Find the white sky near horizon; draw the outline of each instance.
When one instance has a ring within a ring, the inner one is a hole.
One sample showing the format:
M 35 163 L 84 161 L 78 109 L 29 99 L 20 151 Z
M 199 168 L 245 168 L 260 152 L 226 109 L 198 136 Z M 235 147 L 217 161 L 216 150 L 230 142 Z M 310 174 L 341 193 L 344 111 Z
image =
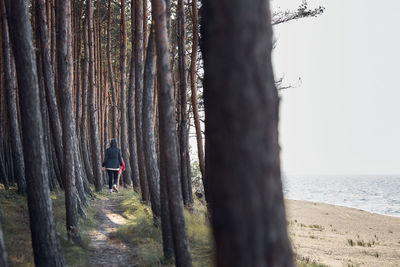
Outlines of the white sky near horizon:
M 315 174 L 323 175 L 346 174 L 400 174 L 400 88 L 399 84 L 400 60 L 400 0 L 308 0 L 310 8 L 321 5 L 326 8 L 324 14 L 316 18 L 309 18 L 283 24 L 275 27 L 274 31 L 277 44 L 273 54 L 274 71 L 277 78 L 284 76 L 284 83 L 299 86 L 282 92 L 280 130 L 282 172 L 290 174 Z M 271 5 L 274 11 L 276 7 L 296 9 L 302 0 L 274 0 Z M 299 76 L 303 82 L 298 83 Z

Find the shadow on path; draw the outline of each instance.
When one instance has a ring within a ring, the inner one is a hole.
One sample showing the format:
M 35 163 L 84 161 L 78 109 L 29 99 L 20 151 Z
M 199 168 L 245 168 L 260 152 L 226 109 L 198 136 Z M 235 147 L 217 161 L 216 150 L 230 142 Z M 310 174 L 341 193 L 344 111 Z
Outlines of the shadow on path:
M 132 244 L 123 242 L 117 239 L 109 237 L 114 232 L 120 227 L 126 224 L 126 221 L 122 214 L 119 200 L 114 198 L 109 199 L 103 199 L 96 201 L 94 205 L 96 210 L 95 218 L 99 222 L 95 229 L 90 233 L 91 243 L 91 249 L 90 262 L 92 266 L 105 266 L 109 267 L 128 266 L 137 266 L 135 263 L 135 246 Z

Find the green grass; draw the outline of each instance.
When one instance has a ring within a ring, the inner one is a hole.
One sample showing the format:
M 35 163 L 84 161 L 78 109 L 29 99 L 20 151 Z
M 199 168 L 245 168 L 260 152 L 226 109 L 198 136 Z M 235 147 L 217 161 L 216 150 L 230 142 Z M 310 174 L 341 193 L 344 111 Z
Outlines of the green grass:
M 158 222 L 153 220 L 153 218 L 150 207 L 141 203 L 139 195 L 130 193 L 128 196 L 123 190 L 118 196 L 121 200 L 121 205 L 123 210 L 123 214 L 127 219 L 127 225 L 120 227 L 113 235 L 115 237 L 125 241 L 132 242 L 137 246 L 136 253 L 139 266 L 158 266 L 163 264 L 168 266 L 174 263 L 165 264 L 163 257 L 161 229 Z M 209 224 L 206 215 L 206 207 L 197 200 L 190 211 L 185 210 L 185 215 L 190 246 L 193 263 L 194 266 L 213 266 L 213 244 Z
M 12 266 L 34 266 L 33 252 L 31 245 L 31 236 L 29 226 L 29 216 L 26 198 L 17 194 L 15 188 L 11 188 L 9 191 L 0 186 L 0 198 L 2 217 L 2 228 L 9 261 Z M 57 234 L 61 243 L 66 261 L 69 266 L 88 266 L 88 233 L 95 223 L 93 210 L 90 206 L 86 210 L 88 218 L 80 220 L 80 231 L 83 243 L 82 247 L 73 245 L 68 241 L 65 224 L 66 224 L 65 216 L 65 204 L 63 191 L 51 193 L 56 223 Z

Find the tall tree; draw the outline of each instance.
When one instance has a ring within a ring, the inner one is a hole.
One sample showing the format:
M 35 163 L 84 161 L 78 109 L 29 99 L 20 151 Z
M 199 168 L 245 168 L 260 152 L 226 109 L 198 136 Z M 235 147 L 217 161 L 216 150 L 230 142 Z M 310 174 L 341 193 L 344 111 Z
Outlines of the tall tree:
M 101 166 L 100 151 L 99 130 L 97 121 L 97 116 L 95 104 L 96 85 L 95 76 L 95 57 L 94 44 L 93 9 L 93 0 L 87 0 L 87 11 L 88 37 L 89 45 L 88 43 L 89 53 L 89 89 L 90 93 L 89 100 L 89 106 L 91 140 L 92 164 L 93 168 L 95 188 L 97 192 L 102 191 L 102 181 Z
M 62 132 L 56 95 L 53 68 L 53 64 L 51 58 L 50 42 L 48 33 L 45 6 L 45 0 L 36 0 L 36 24 L 39 42 L 38 43 L 39 48 L 42 59 L 44 83 L 46 92 L 47 108 L 48 106 L 52 136 L 58 162 L 63 162 L 63 153 Z M 61 178 L 64 182 L 64 178 L 63 174 Z
M 180 157 L 181 179 L 183 196 L 183 200 L 186 205 L 193 203 L 192 195 L 190 191 L 191 189 L 191 179 L 187 164 L 188 164 L 189 151 L 188 148 L 188 137 L 187 114 L 187 102 L 186 97 L 187 91 L 187 87 L 186 54 L 186 33 L 185 8 L 183 0 L 178 0 L 178 51 L 179 81 L 180 103 L 180 134 L 179 132 L 180 143 L 179 147 L 180 151 Z
M 159 176 L 159 171 L 155 146 L 153 119 L 154 107 L 153 103 L 154 93 L 155 60 L 154 36 L 152 25 L 147 48 L 144 72 L 143 106 L 143 129 L 142 127 L 143 136 L 144 152 L 147 174 L 147 178 L 149 187 L 151 204 L 153 215 L 158 218 L 160 217 L 160 199 Z
M 147 5 L 148 0 L 142 0 L 143 2 L 143 50 L 145 51 L 143 51 L 145 55 L 144 59 L 146 58 L 148 41 L 148 10 Z
M 108 0 L 108 10 L 107 31 L 107 58 L 108 66 L 109 78 L 109 82 L 111 87 L 112 97 L 112 117 L 111 122 L 112 132 L 113 138 L 117 138 L 117 100 L 115 84 L 114 77 L 114 73 L 112 65 L 111 55 L 111 4 L 111 0 Z
M 125 172 L 123 176 L 123 181 L 126 186 L 130 186 L 132 183 L 131 174 L 131 170 L 129 158 L 129 150 L 127 138 L 127 114 L 126 91 L 126 82 L 127 48 L 127 34 L 126 19 L 125 8 L 126 4 L 125 0 L 121 0 L 121 36 L 120 59 L 120 66 L 121 82 L 120 86 L 121 100 L 121 145 L 123 157 L 125 158 Z
M 174 253 L 173 243 L 172 230 L 169 208 L 168 197 L 168 189 L 166 171 L 166 163 L 164 158 L 160 156 L 160 151 L 164 150 L 162 147 L 163 144 L 158 140 L 158 151 L 160 178 L 160 190 L 161 224 L 162 230 L 163 248 L 164 258 L 168 261 L 173 257 Z M 169 0 L 165 0 L 166 5 L 167 27 L 168 36 L 169 35 L 170 29 L 170 9 L 171 9 Z M 156 78 L 157 83 L 156 87 L 157 99 L 159 94 L 159 83 Z M 158 122 L 158 130 L 157 134 L 159 140 L 160 133 L 159 120 Z M 157 65 L 157 69 L 159 69 Z M 159 113 L 158 116 L 159 119 Z
M 66 224 L 68 236 L 71 240 L 80 242 L 80 238 L 78 222 L 77 197 L 75 193 L 75 168 L 79 167 L 75 165 L 75 134 L 76 136 L 71 90 L 72 92 L 72 54 L 71 39 L 72 35 L 71 26 L 71 9 L 70 0 L 65 1 L 60 1 L 57 6 L 58 24 L 57 47 L 57 62 L 59 78 L 60 100 L 62 117 L 63 139 L 64 161 L 63 168 L 65 197 L 66 211 Z
M 3 234 L 1 226 L 1 222 L 0 224 L 0 266 L 6 267 L 8 266 L 7 253 L 4 241 Z M 2 5 L 4 5 L 4 1 L 2 1 Z M 0 215 L 0 222 L 2 218 Z
M 7 102 L 7 109 L 11 143 L 14 171 L 17 182 L 19 194 L 25 194 L 26 190 L 25 171 L 24 157 L 21 140 L 17 106 L 17 89 L 14 64 L 12 62 L 12 56 L 10 47 L 9 32 L 4 1 L 1 1 L 2 37 L 3 67 L 4 73 L 4 83 Z
M 132 49 L 130 69 L 129 83 L 128 106 L 128 111 L 129 125 L 128 127 L 129 139 L 130 159 L 133 185 L 136 191 L 140 186 L 139 173 L 138 160 L 136 140 L 136 132 L 135 109 L 135 53 L 134 49 Z M 135 1 L 131 1 L 131 42 L 133 48 L 135 45 Z
M 82 113 L 80 129 L 81 138 L 80 142 L 81 144 L 82 154 L 87 175 L 90 182 L 94 184 L 93 170 L 91 166 L 90 161 L 88 150 L 87 141 L 87 119 L 89 98 L 88 97 L 88 82 L 89 76 L 88 78 L 89 70 L 89 45 L 88 34 L 89 36 L 88 27 L 88 20 L 86 17 L 85 21 L 84 34 L 84 45 L 83 43 L 84 51 L 84 59 L 82 73 Z
M 192 28 L 193 26 L 192 35 L 192 45 L 191 60 L 190 71 L 191 93 L 191 101 L 195 127 L 196 132 L 197 148 L 200 169 L 204 190 L 206 190 L 205 185 L 206 184 L 205 177 L 205 163 L 203 143 L 200 121 L 198 106 L 197 89 L 197 58 L 199 38 L 198 27 L 198 11 L 197 0 L 192 0 Z
M 205 0 L 203 4 L 202 31 L 202 49 L 205 69 L 204 86 L 206 121 L 206 133 L 209 143 L 208 175 L 214 236 L 216 244 L 218 266 L 293 266 L 293 257 L 287 232 L 281 180 L 278 137 L 279 98 L 275 86 L 271 61 L 272 39 L 272 31 L 269 1 L 261 0 L 242 1 L 238 0 Z
M 19 102 L 20 106 L 23 141 L 27 182 L 28 203 L 32 243 L 35 261 L 36 266 L 65 266 L 65 263 L 62 252 L 61 247 L 56 235 L 55 226 L 48 182 L 48 172 L 46 159 L 44 151 L 42 120 L 39 105 L 39 92 L 34 49 L 32 39 L 32 31 L 29 14 L 28 3 L 23 0 L 6 0 L 6 6 L 10 28 L 11 37 L 13 45 L 18 83 L 19 87 L 24 89 L 19 91 Z
M 175 256 L 176 266 L 190 266 L 192 265 L 190 252 L 183 209 L 182 195 L 180 183 L 180 173 L 178 161 L 176 121 L 175 117 L 173 95 L 172 80 L 169 49 L 168 43 L 167 16 L 166 4 L 164 0 L 152 0 L 152 14 L 155 25 L 155 35 L 157 62 L 157 74 L 159 85 L 159 116 L 160 138 L 160 159 L 164 164 L 165 170 L 161 170 L 165 176 L 167 181 L 169 206 Z
M 142 0 L 136 0 L 135 11 L 135 100 L 136 108 L 135 112 L 136 116 L 135 120 L 136 124 L 136 138 L 137 148 L 138 162 L 140 183 L 142 196 L 142 200 L 147 202 L 149 199 L 149 192 L 146 171 L 144 157 L 143 145 L 142 124 L 142 112 L 143 90 L 143 5 Z

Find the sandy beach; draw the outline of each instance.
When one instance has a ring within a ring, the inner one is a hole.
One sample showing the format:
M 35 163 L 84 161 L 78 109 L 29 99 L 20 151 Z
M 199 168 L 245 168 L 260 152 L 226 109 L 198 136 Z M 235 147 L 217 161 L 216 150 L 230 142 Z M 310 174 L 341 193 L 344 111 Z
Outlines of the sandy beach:
M 290 236 L 295 251 L 299 258 L 301 258 L 330 266 L 400 266 L 400 218 L 393 217 L 376 214 L 356 209 L 326 204 L 292 200 L 285 200 L 287 212 L 288 226 Z

